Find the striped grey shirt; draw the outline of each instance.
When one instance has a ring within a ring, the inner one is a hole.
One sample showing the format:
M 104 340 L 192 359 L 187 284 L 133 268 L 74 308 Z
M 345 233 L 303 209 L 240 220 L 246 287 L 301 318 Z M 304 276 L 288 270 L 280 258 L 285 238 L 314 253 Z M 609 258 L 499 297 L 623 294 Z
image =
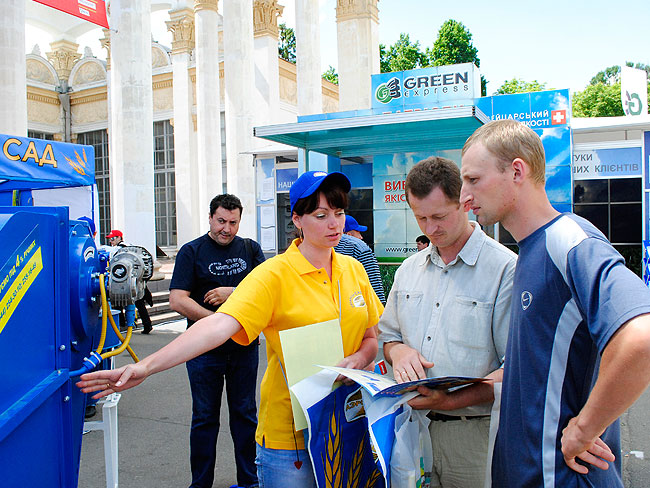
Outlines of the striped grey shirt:
M 343 234 L 338 245 L 334 247 L 335 251 L 341 254 L 353 257 L 360 262 L 364 267 L 368 276 L 371 285 L 376 293 L 382 304 L 386 303 L 385 295 L 382 283 L 377 260 L 374 254 L 367 244 L 358 238 Z

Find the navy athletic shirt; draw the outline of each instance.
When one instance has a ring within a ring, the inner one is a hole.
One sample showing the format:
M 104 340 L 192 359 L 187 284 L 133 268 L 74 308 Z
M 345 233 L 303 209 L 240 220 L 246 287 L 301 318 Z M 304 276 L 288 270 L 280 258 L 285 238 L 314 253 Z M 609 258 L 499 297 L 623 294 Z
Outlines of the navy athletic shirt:
M 495 447 L 492 468 L 492 486 L 501 488 L 520 487 L 568 488 L 573 487 L 621 487 L 620 438 L 618 421 L 611 425 L 601 437 L 616 456 L 616 462 L 606 471 L 590 465 L 588 474 L 580 475 L 565 464 L 561 450 L 562 431 L 584 405 L 596 380 L 600 357 L 611 336 L 627 321 L 639 315 L 650 312 L 650 291 L 639 278 L 626 268 L 623 258 L 591 223 L 573 214 L 562 214 L 518 243 L 520 250 L 513 283 L 511 323 L 505 361 L 500 421 Z

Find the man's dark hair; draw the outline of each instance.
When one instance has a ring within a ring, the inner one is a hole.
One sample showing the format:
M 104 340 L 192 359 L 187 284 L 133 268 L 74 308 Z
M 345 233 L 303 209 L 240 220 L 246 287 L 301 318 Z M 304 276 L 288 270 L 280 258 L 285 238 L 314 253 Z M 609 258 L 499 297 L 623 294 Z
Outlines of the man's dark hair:
M 314 193 L 306 197 L 300 199 L 295 203 L 293 211 L 296 215 L 300 216 L 311 213 L 318 208 L 319 198 L 319 194 L 323 194 L 331 208 L 338 209 L 347 209 L 349 202 L 349 197 L 347 192 L 334 180 L 330 179 L 325 181 Z
M 225 210 L 232 211 L 237 208 L 240 210 L 240 218 L 243 211 L 243 207 L 239 198 L 234 195 L 230 194 L 222 194 L 213 198 L 210 204 L 210 216 L 212 217 L 217 209 L 220 207 L 224 208 Z
M 439 187 L 447 198 L 449 200 L 453 202 L 459 202 L 462 183 L 460 175 L 460 170 L 454 161 L 440 157 L 430 157 L 417 163 L 409 172 L 406 179 L 406 198 L 408 203 L 409 194 L 419 199 L 426 198 L 435 188 Z
M 427 247 L 430 243 L 430 239 L 425 235 L 421 235 L 416 238 L 416 242 L 422 243 L 427 245 Z

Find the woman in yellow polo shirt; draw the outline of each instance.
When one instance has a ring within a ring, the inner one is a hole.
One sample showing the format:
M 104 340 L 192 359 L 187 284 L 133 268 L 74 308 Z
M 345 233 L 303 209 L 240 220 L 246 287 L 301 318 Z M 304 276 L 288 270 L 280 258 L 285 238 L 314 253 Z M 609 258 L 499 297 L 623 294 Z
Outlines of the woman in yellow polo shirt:
M 284 253 L 262 263 L 247 276 L 215 314 L 200 320 L 167 346 L 137 363 L 114 370 L 105 370 L 83 375 L 78 385 L 85 392 L 99 392 L 98 397 L 137 386 L 149 375 L 171 368 L 221 344 L 230 338 L 241 344 L 250 344 L 262 331 L 266 339 L 268 366 L 262 381 L 258 426 L 256 434 L 258 475 L 261 488 L 314 487 L 315 483 L 302 432 L 295 432 L 288 388 L 284 373 L 284 361 L 279 338 L 279 331 L 334 319 L 340 319 L 345 358 L 339 366 L 361 369 L 368 367 L 375 359 L 378 347 L 374 329 L 384 308 L 370 285 L 364 266 L 352 258 L 335 253 L 332 248 L 339 242 L 344 227 L 350 181 L 341 173 L 312 172 L 302 174 L 292 186 L 290 192 L 292 219 L 300 235 Z

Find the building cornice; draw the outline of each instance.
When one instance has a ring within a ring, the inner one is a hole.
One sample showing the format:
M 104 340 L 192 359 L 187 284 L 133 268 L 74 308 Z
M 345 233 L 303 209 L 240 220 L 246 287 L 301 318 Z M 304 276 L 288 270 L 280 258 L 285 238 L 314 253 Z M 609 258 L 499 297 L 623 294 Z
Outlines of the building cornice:
M 170 16 L 171 21 L 166 21 L 167 30 L 171 32 L 173 37 L 172 42 L 172 55 L 177 54 L 189 53 L 194 49 L 195 43 L 195 35 L 194 12 L 190 7 L 168 12 Z
M 81 59 L 81 55 L 77 51 L 79 45 L 73 42 L 65 40 L 61 40 L 50 43 L 52 51 L 50 52 L 46 53 L 47 58 L 54 68 L 60 80 L 64 81 L 68 80 L 73 67 L 78 60 Z
M 201 10 L 211 10 L 218 13 L 218 0 L 194 0 L 194 11 L 197 12 Z
M 27 100 L 50 104 L 60 106 L 60 101 L 57 93 L 40 88 L 29 86 L 27 88 Z
M 378 0 L 337 0 L 336 13 L 336 21 L 341 22 L 354 19 L 369 19 L 379 23 L 378 8 Z
M 253 9 L 254 37 L 270 36 L 277 40 L 279 37 L 279 32 L 277 18 L 282 15 L 284 8 L 283 6 L 279 5 L 277 0 L 254 0 Z
M 77 105 L 97 102 L 107 100 L 107 92 L 99 93 L 88 95 L 84 95 L 75 97 L 71 97 L 70 101 L 71 105 Z
M 152 87 L 154 90 L 159 89 L 168 88 L 173 86 L 173 73 L 171 72 L 162 73 L 156 74 L 152 76 Z

